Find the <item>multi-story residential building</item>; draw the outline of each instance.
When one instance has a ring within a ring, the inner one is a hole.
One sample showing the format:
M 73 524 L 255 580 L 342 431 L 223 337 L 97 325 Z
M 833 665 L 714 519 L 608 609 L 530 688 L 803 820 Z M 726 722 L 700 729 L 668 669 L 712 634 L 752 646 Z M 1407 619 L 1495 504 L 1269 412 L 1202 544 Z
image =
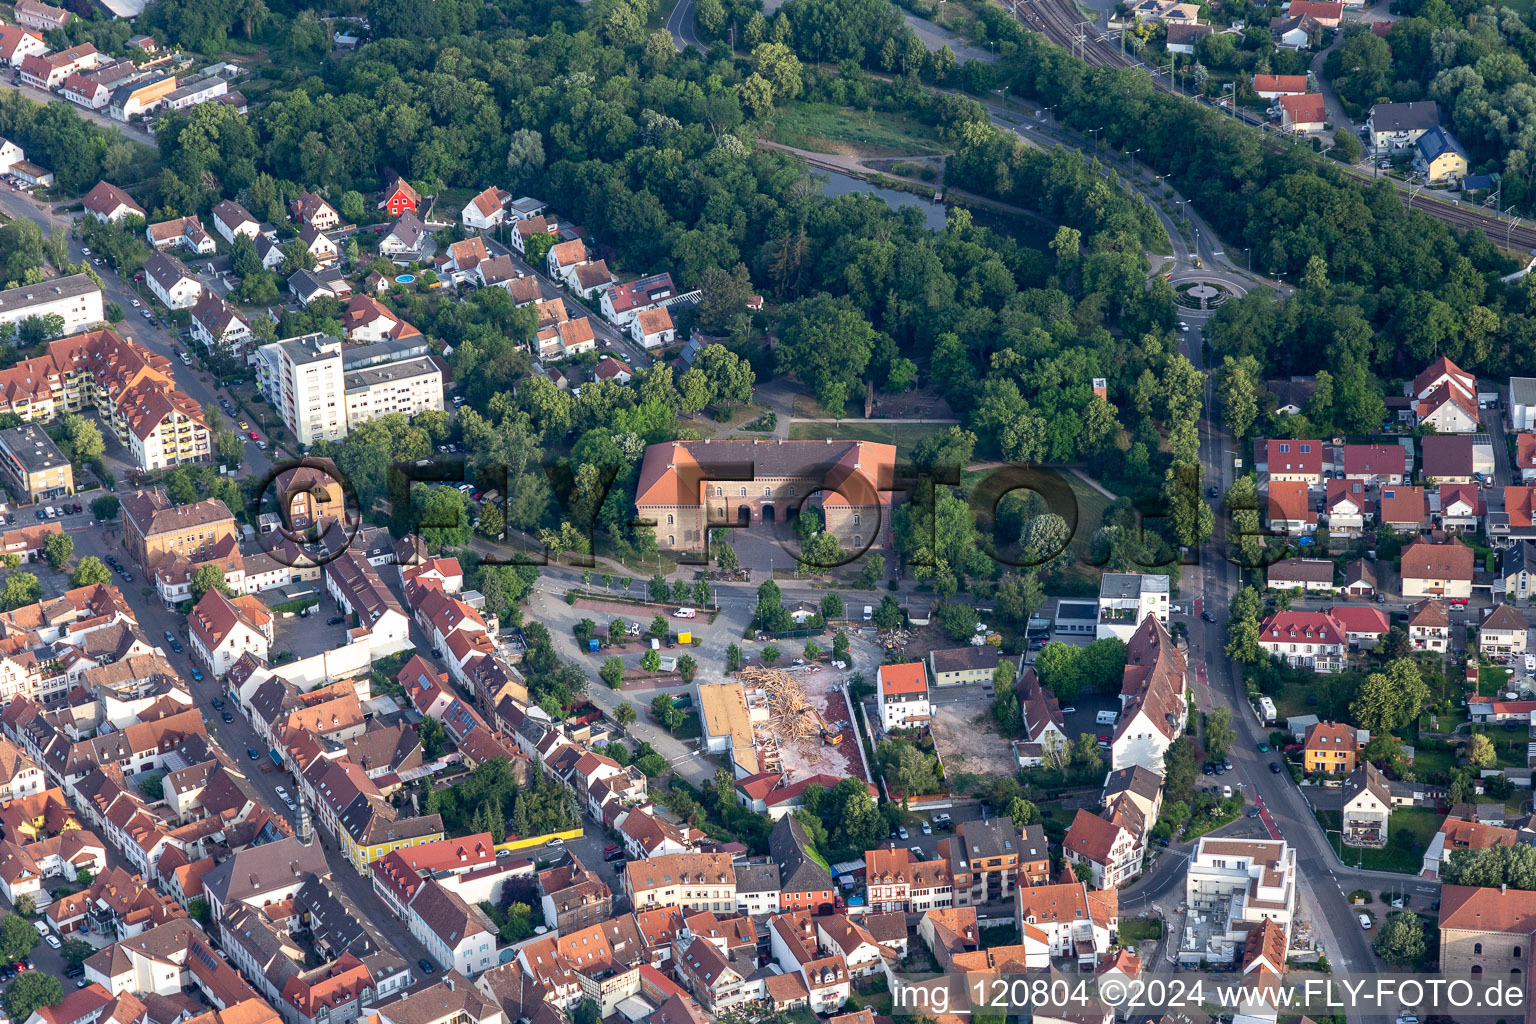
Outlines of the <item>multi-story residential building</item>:
M 190 505 L 174 505 L 159 487 L 127 493 L 122 496 L 123 538 L 129 553 L 142 569 L 151 569 L 168 556 L 179 555 L 195 562 L 211 557 L 223 542 L 237 540 L 236 519 L 221 500 L 209 499 Z
M 0 803 L 6 803 L 42 793 L 45 788 L 46 780 L 44 773 L 27 753 L 8 739 L 0 736 Z
M 835 886 L 829 871 L 821 863 L 799 819 L 793 815 L 786 815 L 777 821 L 769 837 L 769 856 L 778 865 L 780 880 L 780 907 L 786 911 L 807 911 L 818 914 L 831 912 L 834 906 Z
M 1403 103 L 1378 103 L 1371 108 L 1367 124 L 1372 149 L 1379 153 L 1389 149 L 1395 150 L 1412 148 L 1424 133 L 1439 124 L 1439 107 L 1434 101 L 1416 101 Z
M 939 687 L 961 685 L 990 685 L 1000 660 L 999 648 L 989 644 L 931 650 L 927 661 L 933 674 L 934 684 Z
M 1053 960 L 1070 959 L 1081 968 L 1092 970 L 1118 938 L 1118 891 L 1090 891 L 1083 882 L 1019 887 L 1014 898 L 1015 921 L 1022 938 L 1034 937 L 1028 967 L 1046 969 Z
M 623 888 L 635 911 L 661 907 L 680 907 L 686 910 L 707 910 L 726 913 L 734 911 L 736 905 L 735 874 L 729 854 L 678 853 L 630 861 L 624 865 Z
M 1474 554 L 1471 548 L 1454 538 L 1444 545 L 1417 541 L 1402 552 L 1400 563 L 1402 591 L 1404 597 L 1439 597 L 1462 601 L 1470 597 L 1473 578 Z
M 300 445 L 307 447 L 317 440 L 341 440 L 347 431 L 345 383 L 340 340 L 319 333 L 292 338 L 263 346 L 258 351 L 258 368 L 262 391 L 281 413 L 284 422 Z
M 31 422 L 0 431 L 0 473 L 15 493 L 35 503 L 74 493 L 72 465 L 41 427 Z
M 1387 844 L 1390 813 L 1393 805 L 1389 781 L 1376 767 L 1367 761 L 1353 771 L 1345 778 L 1342 793 L 1342 811 L 1341 842 L 1349 846 L 1378 848 Z
M 1348 645 L 1344 629 L 1326 612 L 1285 611 L 1272 613 L 1260 626 L 1259 647 L 1267 653 L 1281 658 L 1294 667 L 1309 668 L 1318 673 L 1330 673 L 1340 671 L 1345 667 Z
M 1511 604 L 1501 604 L 1487 611 L 1479 627 L 1478 641 L 1480 654 L 1492 657 L 1525 655 L 1527 648 L 1529 625 L 1524 615 Z
M 1175 647 L 1167 631 L 1154 615 L 1143 621 L 1127 645 L 1127 662 L 1122 679 L 1121 712 L 1111 744 L 1111 771 L 1138 765 L 1156 772 L 1162 772 L 1164 752 L 1186 727 L 1188 702 L 1188 672 L 1186 658 Z
M 243 904 L 256 909 L 291 898 L 312 878 L 329 881 L 331 873 L 320 845 L 316 842 L 304 843 L 292 836 L 238 851 L 203 876 L 204 895 L 209 905 L 214 929 L 222 930 L 225 918 L 237 906 Z
M 146 212 L 127 192 L 105 181 L 99 181 L 82 200 L 85 211 L 103 223 L 120 223 L 130 217 L 147 218 Z
M 412 418 L 423 410 L 443 410 L 443 381 L 441 369 L 432 358 L 419 357 L 361 369 L 345 373 L 343 382 L 346 413 L 346 427 L 349 431 L 365 423 L 396 412 Z
M 1182 943 L 1178 955 L 1182 962 L 1231 962 L 1243 947 L 1249 930 L 1268 920 L 1283 928 L 1288 939 L 1296 902 L 1297 867 L 1295 851 L 1283 840 L 1248 840 L 1202 837 L 1189 862 L 1186 878 L 1186 901 L 1192 912 L 1205 916 L 1203 924 L 1186 932 L 1195 941 Z
M 16 324 L 31 318 L 44 318 L 55 315 L 62 318 L 62 332 L 66 334 L 104 323 L 105 311 L 101 289 L 88 275 L 77 274 L 0 291 L 0 324 Z
M 1090 870 L 1095 888 L 1112 889 L 1140 874 L 1145 850 L 1141 837 L 1146 827 L 1140 812 L 1123 803 L 1115 810 L 1099 815 L 1080 807 L 1063 841 L 1064 856 L 1069 864 L 1086 864 Z
M 215 230 L 232 244 L 239 235 L 254 240 L 261 232 L 261 223 L 244 206 L 234 200 L 224 199 L 214 206 L 211 212 L 215 225 Z M 178 109 L 177 103 L 180 98 L 174 93 L 166 100 L 172 109 Z M 196 85 L 187 89 L 197 89 Z
M 213 237 L 207 233 L 197 216 L 186 216 L 147 225 L 145 231 L 147 240 L 157 250 L 180 246 L 200 255 L 212 254 L 216 249 L 216 243 Z
M 1271 439 L 1255 443 L 1259 458 L 1263 463 L 1259 471 L 1267 474 L 1269 482 L 1300 482 L 1312 486 L 1321 486 L 1323 479 L 1323 443 L 1318 440 Z
M 217 589 L 209 589 L 188 617 L 190 639 L 193 656 L 215 677 L 223 677 L 244 654 L 250 654 L 265 665 L 274 634 L 272 613 L 256 597 L 245 595 L 229 598 Z
M 203 287 L 194 274 L 176 258 L 164 252 L 155 252 L 145 263 L 143 268 L 150 291 L 164 305 L 170 310 L 188 309 L 195 305 L 203 292 Z
M 1450 620 L 1445 606 L 1438 600 L 1426 599 L 1410 608 L 1407 629 L 1409 639 L 1416 650 L 1433 651 L 1443 653 L 1448 649 L 1450 640 Z
M 28 359 L 0 373 L 0 412 L 13 412 L 25 420 L 48 422 L 62 414 L 96 410 L 101 421 L 128 450 L 133 462 L 147 471 L 211 458 L 211 438 L 199 404 L 176 388 L 170 372 L 170 360 L 124 339 L 109 329 L 62 338 L 50 344 L 46 355 Z
M 1168 576 L 1162 574 L 1106 573 L 1101 576 L 1099 599 L 1099 617 L 1096 636 L 1101 639 L 1111 636 L 1128 642 L 1143 620 L 1149 616 L 1156 617 L 1165 627 L 1168 621 L 1170 588 Z
M 472 907 L 458 894 L 434 878 L 428 878 L 417 890 L 409 906 L 407 920 L 411 933 L 445 969 L 472 976 L 488 969 L 497 962 L 497 934 L 478 907 Z
M 212 351 L 221 352 L 235 358 L 243 358 L 252 337 L 251 329 L 247 320 L 212 290 L 205 290 L 190 311 L 193 335 Z
M 1308 774 L 1319 772 L 1334 775 L 1347 775 L 1354 770 L 1361 745 L 1355 727 L 1339 723 L 1319 722 L 1308 727 L 1303 743 L 1304 771 Z
M 1369 486 L 1400 485 L 1407 482 L 1406 451 L 1400 444 L 1381 445 L 1345 445 L 1343 449 L 1343 479 L 1362 482 Z
M 676 297 L 677 293 L 669 273 L 663 273 L 608 287 L 601 295 L 601 313 L 607 321 L 621 328 L 628 327 L 640 313 L 655 309 L 662 308 Z
M 939 840 L 938 855 L 948 861 L 954 892 L 953 905 L 959 907 L 1008 900 L 1018 886 L 1021 857 L 1018 831 L 1007 817 L 958 823 L 955 836 Z
M 887 731 L 917 727 L 932 717 L 926 670 L 922 662 L 910 663 L 881 665 L 877 673 L 877 703 L 880 710 L 882 730 Z
M 26 27 L 46 32 L 65 27 L 73 15 L 66 10 L 42 3 L 38 0 L 17 0 L 14 11 L 17 23 Z
M 562 935 L 604 921 L 612 915 L 613 897 L 611 889 L 598 874 L 588 869 L 573 853 L 568 862 L 539 872 L 537 880 L 545 921 L 550 922 Z
M 954 901 L 953 884 L 948 860 L 942 857 L 931 861 L 916 861 L 909 850 L 902 848 L 868 850 L 865 855 L 867 895 L 872 912 L 921 913 L 934 908 L 951 907 Z

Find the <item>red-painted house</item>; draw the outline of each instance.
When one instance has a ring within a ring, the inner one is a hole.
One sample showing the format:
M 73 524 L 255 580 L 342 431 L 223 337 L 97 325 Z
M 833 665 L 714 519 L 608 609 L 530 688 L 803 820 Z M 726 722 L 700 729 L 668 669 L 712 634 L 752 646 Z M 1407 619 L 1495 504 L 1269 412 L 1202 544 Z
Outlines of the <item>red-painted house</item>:
M 398 217 L 407 211 L 417 212 L 421 199 L 419 193 L 403 179 L 396 175 L 392 175 L 383 193 L 383 200 L 378 204 L 378 208 L 387 210 L 391 216 Z

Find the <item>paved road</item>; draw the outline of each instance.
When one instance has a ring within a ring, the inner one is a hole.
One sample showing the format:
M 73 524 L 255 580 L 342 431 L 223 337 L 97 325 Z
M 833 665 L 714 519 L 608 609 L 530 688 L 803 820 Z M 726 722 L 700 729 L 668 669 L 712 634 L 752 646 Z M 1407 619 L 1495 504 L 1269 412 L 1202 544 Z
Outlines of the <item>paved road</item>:
M 561 298 L 570 313 L 587 314 L 595 335 L 604 347 L 612 350 L 634 369 L 649 367 L 652 357 L 625 332 L 617 329 L 604 320 L 596 308 L 577 298 L 554 282 L 542 270 L 533 268 L 515 250 L 486 234 L 487 249 L 493 254 L 508 256 L 519 270 L 534 277 L 538 281 L 543 299 Z
M 919 17 L 907 11 L 902 11 L 903 20 L 912 29 L 930 52 L 935 52 L 947 45 L 960 62 L 975 60 L 990 63 L 997 61 L 995 48 L 974 45 L 950 30 L 931 21 Z
M 138 585 L 122 585 L 122 589 L 145 632 L 156 644 L 163 644 L 166 630 L 181 639 L 184 650 L 178 654 L 166 645 L 165 653 L 190 691 L 196 704 L 203 708 L 209 732 L 247 775 L 241 788 L 256 801 L 296 823 L 297 815 L 285 807 L 275 790 L 281 784 L 291 793 L 296 792 L 296 784 L 288 773 L 272 766 L 266 747 L 217 681 L 207 673 L 201 681 L 193 679 L 186 618 L 165 607 L 155 596 L 145 597 Z M 317 828 L 333 878 L 331 890 L 367 929 L 379 948 L 394 950 L 413 963 L 427 954 L 425 948 L 410 936 L 371 889 L 371 882 L 362 876 L 346 861 L 336 843 Z M 121 527 L 75 533 L 75 556 L 114 554 L 129 562 L 121 541 Z M 341 642 L 344 627 L 326 627 L 322 618 L 310 618 L 302 628 L 334 632 L 337 645 Z M 222 712 L 211 705 L 215 698 L 223 699 L 234 721 L 222 722 Z M 258 759 L 251 760 L 246 751 L 257 751 Z
M 1296 849 L 1303 905 L 1317 908 L 1310 914 L 1319 939 L 1336 970 L 1367 972 L 1381 968 L 1370 946 L 1370 935 L 1357 926 L 1345 894 L 1363 885 L 1374 891 L 1392 882 L 1413 882 L 1408 876 L 1344 869 L 1298 788 L 1287 774 L 1272 774 L 1267 767 L 1272 755 L 1257 752 L 1257 743 L 1267 740 L 1269 729 L 1259 724 L 1248 703 L 1239 668 L 1224 653 L 1224 624 L 1193 620 L 1189 623 L 1192 662 L 1203 662 L 1208 670 L 1207 684 L 1196 684 L 1196 702 L 1204 711 L 1224 706 L 1231 711 L 1238 742 L 1229 754 L 1250 798 L 1266 807 L 1280 834 Z M 1199 565 L 1185 568 L 1180 587 L 1185 598 L 1203 597 L 1207 607 L 1220 617 L 1239 585 L 1237 568 L 1219 556 L 1225 522 L 1218 517 L 1217 535 L 1205 546 Z M 1205 411 L 1201 424 L 1202 461 L 1206 478 L 1224 489 L 1231 484 L 1231 453 L 1237 446 L 1216 417 L 1212 385 L 1208 378 Z M 1190 334 L 1186 353 L 1196 366 L 1203 368 L 1203 346 Z
M 708 48 L 697 36 L 694 23 L 695 9 L 694 0 L 677 0 L 676 4 L 667 17 L 666 28 L 673 38 L 674 44 L 678 52 L 684 51 L 689 45 L 707 53 Z
M 189 367 L 181 364 L 177 354 L 184 349 L 165 327 L 145 320 L 132 304 L 136 300 L 146 307 L 143 297 L 112 269 L 106 265 L 93 268 L 102 279 L 105 302 L 117 302 L 127 318 L 113 327 L 126 337 L 172 360 L 177 385 L 201 405 L 216 405 L 219 397 L 233 397 L 218 387 L 213 377 L 196 365 Z M 5 187 L 0 187 L 0 215 L 11 219 L 23 218 L 33 220 L 48 234 L 71 231 L 74 221 L 72 217 L 58 214 L 50 207 L 40 204 L 30 196 Z M 266 454 L 247 438 L 243 463 L 251 473 L 264 474 L 271 464 Z M 69 250 L 73 260 L 86 262 L 80 240 L 70 237 Z
M 34 88 L 6 77 L 0 79 L 0 89 L 19 93 L 39 103 L 59 102 L 69 106 L 81 117 L 111 131 L 116 131 L 129 141 L 155 148 L 154 138 L 144 127 L 114 120 L 102 111 L 93 111 L 69 102 L 58 95 Z

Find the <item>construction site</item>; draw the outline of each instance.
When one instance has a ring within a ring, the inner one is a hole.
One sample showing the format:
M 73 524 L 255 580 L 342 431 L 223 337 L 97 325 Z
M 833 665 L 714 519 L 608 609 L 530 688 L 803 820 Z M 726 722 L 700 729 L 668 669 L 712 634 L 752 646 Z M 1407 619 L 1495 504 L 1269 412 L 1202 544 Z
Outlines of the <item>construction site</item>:
M 749 708 L 760 771 L 787 775 L 790 782 L 818 775 L 859 778 L 872 782 L 865 766 L 861 746 L 843 690 L 844 673 L 815 665 L 806 665 L 779 669 L 748 665 L 738 675 Z

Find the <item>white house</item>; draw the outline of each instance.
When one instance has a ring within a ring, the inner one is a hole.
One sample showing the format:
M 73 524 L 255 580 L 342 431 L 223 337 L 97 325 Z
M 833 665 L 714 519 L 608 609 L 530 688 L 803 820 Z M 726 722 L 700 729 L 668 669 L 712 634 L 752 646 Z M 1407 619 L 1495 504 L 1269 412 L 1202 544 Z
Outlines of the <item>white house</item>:
M 150 290 L 160 302 L 170 309 L 188 309 L 197 302 L 203 291 L 201 283 L 179 260 L 162 252 L 157 252 L 145 262 L 143 269 Z
M 882 729 L 887 732 L 897 729 L 919 727 L 932 716 L 925 664 L 920 661 L 891 665 L 882 665 L 877 672 L 877 702 L 880 712 Z
M 306 224 L 300 229 L 299 240 L 314 259 L 318 266 L 325 266 L 336 262 L 340 255 L 339 247 L 330 237 L 314 226 Z
M 82 201 L 85 211 L 103 223 L 120 223 L 131 215 L 145 220 L 146 216 L 144 209 L 123 190 L 105 181 L 100 181 L 87 194 Z
M 214 292 L 210 290 L 204 292 L 191 309 L 192 329 L 194 337 L 212 350 L 223 349 L 234 355 L 243 354 L 253 335 L 248 321 Z
M 1102 816 L 1080 807 L 1063 840 L 1063 853 L 1068 863 L 1087 865 L 1092 873 L 1093 886 L 1099 889 L 1113 889 L 1140 874 L 1144 851 L 1136 832 L 1127 826 L 1134 817 L 1139 830 L 1146 826 L 1141 813 L 1121 803 L 1117 809 Z
M 25 161 L 26 157 L 23 149 L 13 141 L 6 139 L 0 139 L 0 173 L 8 173 L 16 163 Z
M 676 328 L 668 309 L 664 307 L 639 312 L 629 324 L 630 335 L 636 343 L 647 349 L 659 348 L 674 343 L 676 336 Z
M 215 677 L 222 677 L 244 653 L 251 653 L 265 665 L 274 633 L 272 613 L 255 597 L 244 595 L 232 599 L 213 588 L 207 592 L 188 617 L 189 631 L 193 657 Z
M 1120 717 L 1111 742 L 1111 771 L 1139 765 L 1160 773 L 1163 769 L 1163 756 L 1169 746 L 1185 731 L 1188 703 L 1187 660 L 1175 647 L 1167 631 L 1155 616 L 1147 616 L 1127 645 L 1127 663 L 1122 682 Z
M 225 198 L 211 210 L 216 230 L 230 244 L 241 235 L 254 240 L 260 232 L 260 222 L 239 203 Z
M 1260 626 L 1259 647 L 1267 653 L 1281 658 L 1294 667 L 1308 668 L 1317 673 L 1337 672 L 1344 668 L 1347 642 L 1343 629 L 1326 612 L 1284 611 L 1271 614 Z
M 435 878 L 429 878 L 419 886 L 408 907 L 408 930 L 444 968 L 471 977 L 494 966 L 498 959 L 496 934 L 485 920 L 483 912 L 469 905 L 452 889 L 442 884 Z
M 507 219 L 508 213 L 506 206 L 512 198 L 510 194 L 492 185 L 476 196 L 461 211 L 461 221 L 467 229 L 484 231 L 500 225 Z

